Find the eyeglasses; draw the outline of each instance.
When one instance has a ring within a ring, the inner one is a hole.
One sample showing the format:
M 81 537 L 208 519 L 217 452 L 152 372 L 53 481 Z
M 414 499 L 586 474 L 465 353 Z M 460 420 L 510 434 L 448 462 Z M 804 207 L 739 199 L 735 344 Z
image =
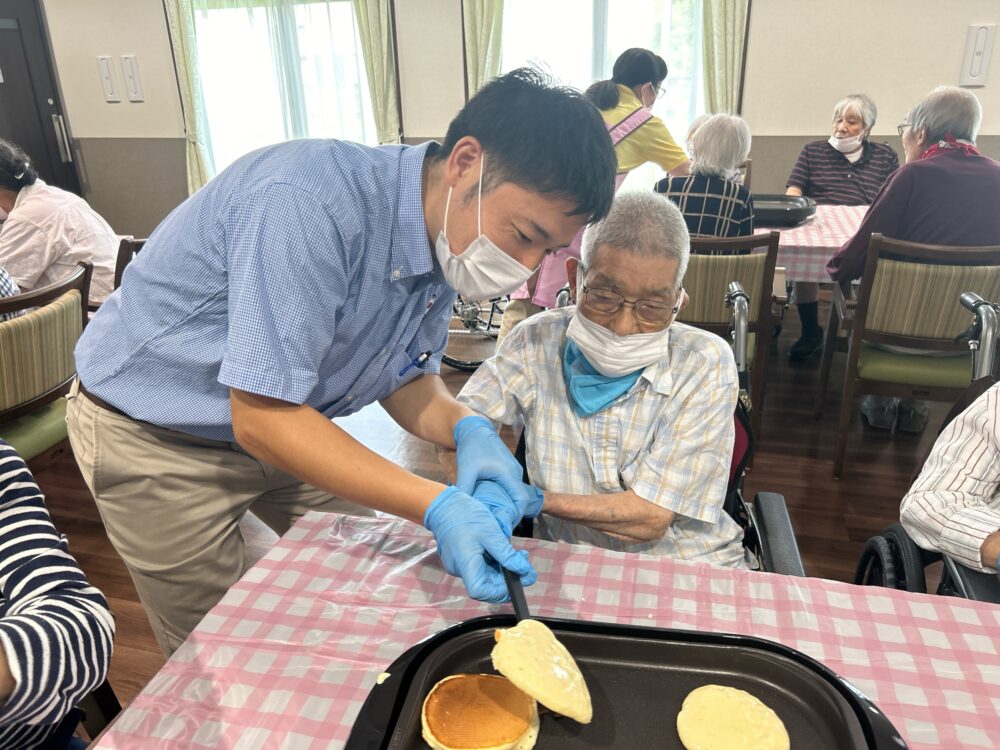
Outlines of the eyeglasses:
M 911 127 L 910 123 L 905 122 L 897 125 L 897 131 L 900 137 L 902 137 L 904 132 L 907 128 Z
M 606 315 L 616 314 L 623 306 L 627 305 L 634 308 L 636 317 L 640 323 L 656 326 L 666 326 L 679 310 L 679 304 L 671 305 L 651 300 L 629 300 L 616 292 L 606 289 L 582 286 L 583 297 L 582 301 L 585 307 L 595 312 Z

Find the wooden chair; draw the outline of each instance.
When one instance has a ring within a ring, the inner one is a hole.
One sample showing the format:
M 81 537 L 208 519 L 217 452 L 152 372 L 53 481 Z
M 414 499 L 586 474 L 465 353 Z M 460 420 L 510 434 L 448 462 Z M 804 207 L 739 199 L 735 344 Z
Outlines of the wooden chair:
M 136 239 L 131 236 L 126 236 L 121 239 L 117 256 L 114 278 L 114 288 L 117 289 L 121 285 L 122 277 L 127 266 L 144 246 L 146 239 Z
M 0 322 L 0 436 L 9 442 L 27 462 L 67 438 L 64 396 L 76 374 L 74 352 L 76 343 L 88 321 L 88 297 L 93 267 L 92 262 L 79 263 L 79 268 L 63 281 L 26 293 L 0 299 L 0 313 L 27 311 L 24 315 Z
M 748 158 L 738 166 L 743 176 L 743 184 L 749 191 L 751 188 L 751 179 L 752 159 Z
M 709 331 L 728 339 L 732 324 L 732 311 L 726 307 L 726 295 L 731 282 L 738 282 L 750 298 L 748 330 L 749 334 L 748 350 L 750 371 L 751 431 L 759 437 L 763 405 L 768 345 L 772 323 L 772 290 L 780 235 L 776 230 L 768 233 L 732 238 L 692 237 L 689 265 L 684 280 L 684 286 L 690 297 L 690 302 L 678 315 L 677 321 Z
M 967 343 L 954 341 L 968 326 L 969 314 L 958 302 L 962 292 L 973 291 L 987 299 L 1000 299 L 1000 246 L 968 247 L 926 245 L 890 239 L 876 233 L 871 236 L 865 268 L 856 300 L 846 295 L 841 287 L 835 288 L 829 326 L 826 334 L 816 406 L 816 415 L 822 415 L 839 327 L 849 328 L 848 346 L 832 474 L 839 479 L 843 470 L 848 428 L 856 395 L 867 394 L 955 402 L 972 380 L 972 356 Z M 911 350 L 923 350 L 936 355 L 887 351 L 886 346 L 905 347 Z

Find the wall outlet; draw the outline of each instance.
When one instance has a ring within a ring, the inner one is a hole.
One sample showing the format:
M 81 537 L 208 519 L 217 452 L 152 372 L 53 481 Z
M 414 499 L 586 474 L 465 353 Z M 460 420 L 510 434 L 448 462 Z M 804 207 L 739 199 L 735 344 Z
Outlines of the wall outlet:
M 132 102 L 143 102 L 144 98 L 136 55 L 124 55 L 121 57 L 124 76 L 125 88 L 128 99 Z
M 120 102 L 121 100 L 119 93 L 113 64 L 111 56 L 98 56 L 97 59 L 99 75 L 104 96 L 106 102 Z

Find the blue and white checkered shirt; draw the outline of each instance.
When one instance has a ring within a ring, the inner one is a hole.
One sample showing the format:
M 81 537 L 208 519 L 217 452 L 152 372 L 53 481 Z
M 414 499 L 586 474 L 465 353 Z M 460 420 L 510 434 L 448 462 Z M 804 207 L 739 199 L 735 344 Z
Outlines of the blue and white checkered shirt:
M 626 543 L 592 528 L 542 513 L 536 525 L 536 536 L 549 540 L 588 544 L 616 550 L 641 552 L 730 566 L 745 566 L 741 529 L 723 509 L 734 439 L 733 417 L 738 390 L 737 372 L 732 352 L 721 338 L 677 322 L 670 327 L 667 351 L 659 361 L 648 366 L 630 390 L 600 412 L 584 418 L 573 411 L 563 376 L 562 361 L 566 330 L 575 307 L 544 312 L 519 323 L 502 342 L 496 354 L 471 376 L 458 399 L 492 421 L 510 425 L 523 420 L 526 432 L 527 466 L 531 482 L 543 490 L 579 495 L 612 494 L 629 489 L 642 498 L 678 514 L 661 541 L 637 544 Z
M 439 371 L 454 295 L 433 258 L 422 208 L 421 171 L 428 145 L 370 147 L 330 140 L 299 140 L 267 148 L 241 158 L 175 210 L 158 227 L 124 275 L 122 287 L 105 301 L 75 348 L 78 372 L 86 388 L 133 418 L 205 438 L 233 441 L 229 387 L 315 408 L 328 417 L 344 416 L 388 395 L 421 373 Z M 409 363 L 425 350 L 433 352 L 426 364 L 400 375 Z
M 19 286 L 16 282 L 4 268 L 0 267 L 0 297 L 6 297 L 18 295 L 20 292 Z M 9 320 L 22 315 L 24 311 L 15 312 L 0 314 L 0 321 Z

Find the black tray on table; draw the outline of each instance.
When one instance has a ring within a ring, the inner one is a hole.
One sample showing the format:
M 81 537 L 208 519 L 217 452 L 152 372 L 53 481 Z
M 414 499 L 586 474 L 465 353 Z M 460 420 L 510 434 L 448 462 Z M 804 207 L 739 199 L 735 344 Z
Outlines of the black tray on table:
M 817 204 L 813 199 L 800 196 L 792 196 L 773 194 L 753 194 L 754 222 L 756 226 L 765 227 L 781 227 L 788 228 L 799 226 L 815 214 Z
M 567 748 L 682 748 L 676 729 L 676 717 L 687 694 L 698 686 L 715 683 L 748 690 L 777 712 L 789 732 L 792 749 L 813 750 L 903 750 L 907 747 L 886 716 L 855 688 L 817 661 L 804 654 L 771 641 L 744 636 L 540 618 L 551 627 L 577 661 L 590 689 L 594 710 L 593 721 L 587 726 L 543 711 L 537 747 L 552 750 Z M 496 628 L 514 626 L 514 616 L 494 615 L 472 619 L 447 629 L 404 652 L 386 671 L 389 676 L 371 691 L 356 720 L 344 750 L 428 750 L 421 737 L 421 710 L 423 701 L 437 680 L 457 673 L 494 673 L 490 657 Z

